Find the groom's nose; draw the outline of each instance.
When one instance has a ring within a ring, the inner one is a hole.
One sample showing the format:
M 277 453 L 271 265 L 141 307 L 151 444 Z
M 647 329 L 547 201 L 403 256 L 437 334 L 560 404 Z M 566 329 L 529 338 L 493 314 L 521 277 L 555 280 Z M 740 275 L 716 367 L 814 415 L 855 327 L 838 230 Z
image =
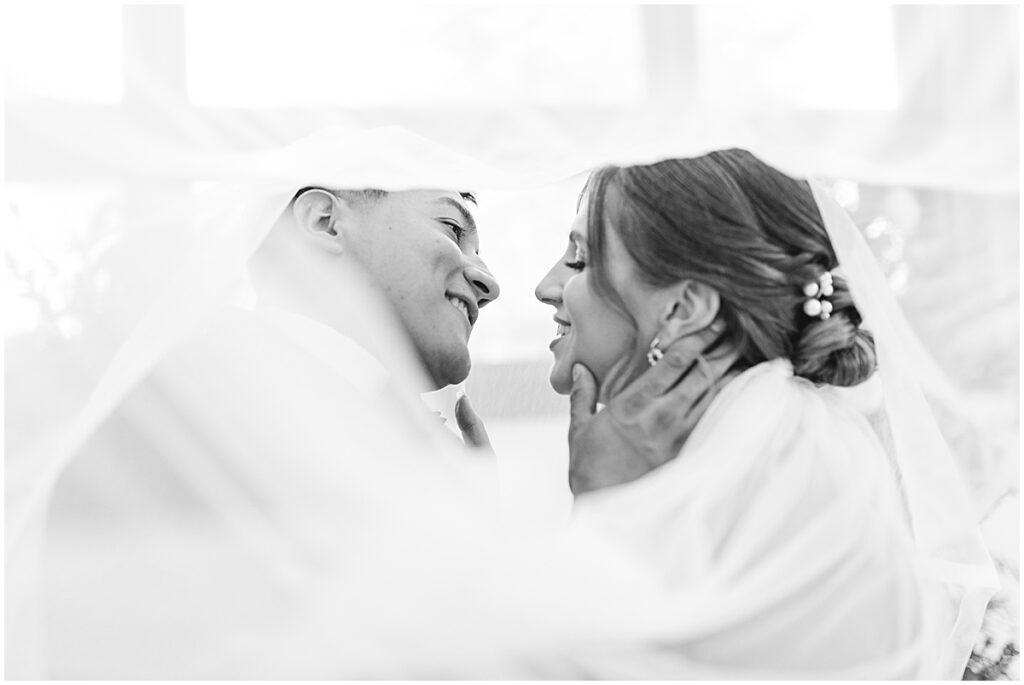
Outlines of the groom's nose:
M 496 279 L 490 272 L 482 261 L 477 264 L 467 266 L 464 272 L 466 280 L 470 283 L 473 288 L 477 301 L 478 307 L 482 307 L 494 300 L 500 295 L 500 288 Z

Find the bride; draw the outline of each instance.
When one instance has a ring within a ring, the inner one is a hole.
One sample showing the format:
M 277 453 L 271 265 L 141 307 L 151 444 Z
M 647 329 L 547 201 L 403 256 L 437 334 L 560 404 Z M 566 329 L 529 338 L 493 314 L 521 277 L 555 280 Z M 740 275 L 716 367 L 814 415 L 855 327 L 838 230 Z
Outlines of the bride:
M 916 414 L 912 436 L 893 419 L 914 400 L 900 397 L 892 368 L 879 369 L 872 324 L 888 328 L 878 311 L 870 323 L 851 290 L 850 271 L 866 272 L 848 248 L 849 265 L 830 238 L 811 187 L 776 170 L 745 150 L 730 149 L 698 157 L 595 170 L 584 189 L 565 253 L 536 287 L 536 298 L 554 308 L 557 327 L 550 381 L 557 393 L 571 394 L 570 484 L 577 496 L 576 517 L 608 533 L 660 577 L 667 594 L 687 608 L 670 642 L 692 662 L 693 674 L 724 667 L 736 677 L 889 678 L 959 676 L 970 650 L 971 618 L 963 610 L 954 629 L 942 612 L 939 560 L 984 559 L 984 554 L 964 528 L 945 529 L 945 548 L 935 543 L 935 506 L 947 493 L 914 491 L 927 469 L 943 470 L 942 452 L 929 452 L 927 414 Z M 671 364 L 657 382 L 636 381 L 648 366 Z

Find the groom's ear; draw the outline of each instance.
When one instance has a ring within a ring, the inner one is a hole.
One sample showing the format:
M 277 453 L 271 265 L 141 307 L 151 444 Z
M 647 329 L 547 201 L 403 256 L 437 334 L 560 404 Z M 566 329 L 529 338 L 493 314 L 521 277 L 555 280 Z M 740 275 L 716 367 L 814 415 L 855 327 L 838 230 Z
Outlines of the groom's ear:
M 293 218 L 300 229 L 318 245 L 332 252 L 339 254 L 344 251 L 343 225 L 350 220 L 352 211 L 348 204 L 336 195 L 320 188 L 311 188 L 303 191 L 297 196 L 292 204 Z
M 685 280 L 669 289 L 667 298 L 660 315 L 658 336 L 662 342 L 664 347 L 681 338 L 695 334 L 709 328 L 718 316 L 720 308 L 720 295 L 714 288 L 698 281 Z

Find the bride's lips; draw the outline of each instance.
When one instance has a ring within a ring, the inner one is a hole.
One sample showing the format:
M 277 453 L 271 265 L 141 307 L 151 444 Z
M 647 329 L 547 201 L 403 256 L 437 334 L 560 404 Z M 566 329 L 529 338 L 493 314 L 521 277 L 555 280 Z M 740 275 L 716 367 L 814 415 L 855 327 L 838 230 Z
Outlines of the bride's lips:
M 556 330 L 556 337 L 549 343 L 549 349 L 553 351 L 556 345 L 566 336 L 571 325 L 570 323 L 556 316 L 552 318 L 558 326 Z

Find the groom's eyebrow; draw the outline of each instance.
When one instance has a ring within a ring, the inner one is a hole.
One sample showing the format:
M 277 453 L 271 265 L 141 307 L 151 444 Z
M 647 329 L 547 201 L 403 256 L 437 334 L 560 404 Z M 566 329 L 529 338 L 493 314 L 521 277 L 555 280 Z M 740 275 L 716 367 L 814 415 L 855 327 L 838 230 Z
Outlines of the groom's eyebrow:
M 474 219 L 466 207 L 451 197 L 440 197 L 436 202 L 447 205 L 453 208 L 459 213 L 465 224 L 464 230 L 468 233 L 474 233 L 478 230 Z

